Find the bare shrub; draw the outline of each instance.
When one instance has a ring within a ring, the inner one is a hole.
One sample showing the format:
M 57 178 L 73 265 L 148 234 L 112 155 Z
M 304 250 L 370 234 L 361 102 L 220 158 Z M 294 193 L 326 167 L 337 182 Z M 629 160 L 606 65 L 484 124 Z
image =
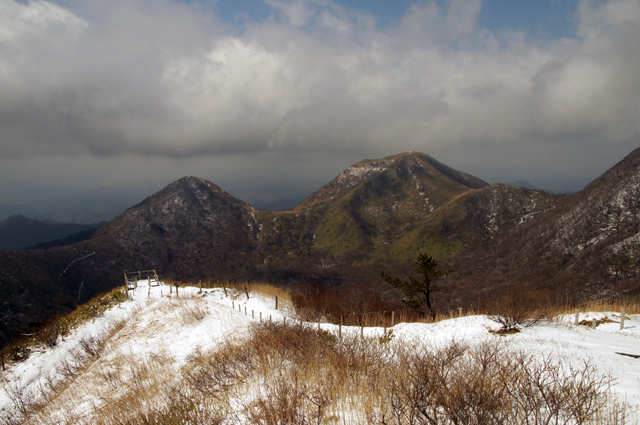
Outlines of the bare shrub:
M 34 408 L 36 402 L 34 396 L 27 391 L 18 383 L 13 383 L 4 387 L 5 392 L 11 401 L 13 406 L 13 412 L 9 412 L 7 416 L 2 419 L 4 423 L 22 423 L 23 420 L 27 418 Z
M 443 409 L 446 413 L 447 419 L 452 423 L 479 424 L 509 424 L 513 423 L 512 401 L 509 396 L 508 388 L 511 383 L 510 378 L 512 371 L 510 362 L 500 346 L 492 343 L 486 343 L 468 350 L 464 359 L 457 358 L 444 385 L 444 392 Z
M 283 288 L 270 284 L 266 282 L 247 282 L 249 283 L 237 285 L 236 288 L 240 291 L 244 291 L 245 286 L 250 293 L 256 292 L 264 295 L 272 297 L 276 296 L 280 299 L 287 302 L 291 302 L 291 293 L 287 290 Z
M 172 391 L 167 396 L 166 403 L 135 416 L 124 421 L 120 421 L 115 418 L 113 423 L 125 425 L 191 425 L 195 424 L 202 425 L 219 425 L 223 423 L 225 416 L 215 405 L 202 404 L 199 400 L 194 400 L 176 391 Z
M 191 389 L 199 393 L 204 397 L 212 397 L 218 399 L 231 388 L 239 383 L 250 369 L 248 365 L 251 361 L 242 361 L 248 358 L 239 347 L 227 343 L 224 347 L 212 353 L 203 354 L 198 350 L 188 358 L 189 362 L 183 369 L 186 382 Z
M 30 356 L 31 352 L 30 346 L 25 343 L 18 343 L 8 348 L 9 353 L 8 358 L 13 362 L 20 362 L 26 360 Z
M 203 320 L 208 314 L 208 308 L 205 301 L 199 298 L 182 298 L 178 300 L 178 304 L 180 311 L 181 317 L 186 324 L 193 325 Z
M 489 308 L 489 313 L 488 318 L 502 325 L 502 331 L 516 331 L 521 327 L 528 327 L 533 325 L 544 317 L 543 300 L 540 293 L 522 288 L 510 287 L 500 294 L 495 296 L 493 301 Z
M 600 422 L 611 400 L 606 391 L 611 382 L 610 377 L 600 375 L 589 362 L 577 367 L 547 356 L 537 356 L 520 351 L 514 351 L 499 342 L 489 342 L 469 347 L 453 342 L 443 347 L 432 351 L 421 352 L 414 350 L 400 353 L 398 366 L 401 372 L 391 376 L 386 385 L 388 404 L 379 409 L 387 419 L 384 423 L 411 424 L 533 424 L 566 423 L 585 424 L 614 422 Z M 618 404 L 609 410 L 616 412 L 623 407 Z
M 344 325 L 368 325 L 367 321 L 369 313 L 395 310 L 404 308 L 399 304 L 393 303 L 382 299 L 380 291 L 370 285 L 362 284 L 351 285 L 334 288 L 329 288 L 317 279 L 302 279 L 296 284 L 295 288 L 291 293 L 291 298 L 296 313 L 302 320 L 313 321 L 322 320 L 337 324 L 344 318 Z M 386 319 L 390 321 L 390 317 Z
M 80 341 L 80 346 L 84 352 L 88 355 L 93 358 L 99 357 L 104 345 L 104 339 L 97 336 L 90 335 L 84 338 Z
M 444 408 L 448 403 L 447 399 L 454 395 L 446 392 L 446 383 L 451 377 L 451 372 L 454 364 L 466 351 L 467 347 L 453 341 L 439 351 L 430 351 L 414 345 L 411 350 L 401 350 L 398 355 L 397 363 L 393 364 L 400 373 L 389 373 L 385 392 L 388 396 L 389 404 L 389 409 L 396 423 L 400 424 L 409 423 L 413 424 L 432 423 L 442 423 L 446 416 Z
M 598 376 L 597 369 L 590 361 L 586 361 L 579 366 L 568 365 L 563 375 L 562 388 L 562 395 L 565 403 L 567 414 L 578 424 L 582 424 L 589 423 L 597 413 L 602 411 L 607 404 L 606 389 L 610 387 L 612 380 L 610 376 Z
M 62 331 L 62 327 L 59 318 L 53 318 L 46 323 L 43 327 L 38 330 L 35 335 L 35 341 L 37 345 L 46 348 L 51 348 L 57 345 L 57 343 Z
M 311 422 L 305 413 L 304 408 L 304 394 L 297 380 L 292 381 L 280 377 L 265 388 L 264 392 L 265 394 L 254 401 L 246 408 L 246 415 L 249 423 L 263 425 L 303 425 Z
M 36 419 L 44 415 L 40 412 L 45 410 L 48 403 L 75 380 L 81 372 L 86 370 L 92 362 L 99 358 L 107 340 L 124 325 L 124 321 L 118 321 L 98 335 L 85 337 L 66 359 L 56 366 L 55 372 L 42 377 L 44 383 L 25 388 L 16 383 L 4 389 L 12 402 L 12 410 L 0 413 L 0 424 L 7 424 L 22 423 L 33 419 L 34 423 L 46 423 L 48 422 Z
M 500 337 L 485 343 L 469 344 L 454 340 L 432 347 L 419 340 L 364 338 L 355 333 L 345 332 L 342 338 L 311 325 L 268 323 L 253 325 L 246 340 L 228 342 L 209 351 L 195 350 L 179 370 L 171 367 L 174 359 L 162 354 L 144 358 L 143 364 L 131 362 L 126 353 L 106 361 L 102 355 L 100 368 L 91 368 L 95 387 L 86 387 L 100 395 L 100 400 L 87 420 L 100 425 L 125 424 L 290 424 L 371 423 L 394 425 L 451 424 L 618 424 L 627 411 L 608 394 L 611 378 L 600 374 L 590 362 L 574 365 L 554 357 L 512 348 Z M 82 348 L 78 362 L 70 363 L 68 375 L 72 376 L 92 360 L 91 349 Z M 23 418 L 32 415 L 34 405 L 27 395 L 16 391 L 18 397 Z M 30 418 L 30 423 L 47 423 L 45 418 L 39 422 Z M 67 423 L 74 423 L 72 411 Z

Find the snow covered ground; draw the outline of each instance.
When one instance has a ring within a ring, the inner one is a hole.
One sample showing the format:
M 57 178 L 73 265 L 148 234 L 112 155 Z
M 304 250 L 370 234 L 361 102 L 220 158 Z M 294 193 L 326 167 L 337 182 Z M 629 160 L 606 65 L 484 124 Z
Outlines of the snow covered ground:
M 200 295 L 196 287 L 179 288 L 180 300 L 176 299 L 175 288 L 170 295 L 168 286 L 147 287 L 139 286 L 132 300 L 123 303 L 76 330 L 53 348 L 41 350 L 32 354 L 26 361 L 12 366 L 0 376 L 0 416 L 13 414 L 17 398 L 34 399 L 46 388 L 63 379 L 65 366 L 81 348 L 81 342 L 91 336 L 109 335 L 104 351 L 98 360 L 91 365 L 92 375 L 82 373 L 74 378 L 74 384 L 97 382 L 107 391 L 118 392 L 120 383 L 111 381 L 109 370 L 130 365 L 156 362 L 169 377 L 189 361 L 195 353 L 212 349 L 228 341 L 240 341 L 247 336 L 251 324 L 260 321 L 294 320 L 292 309 L 281 301 L 277 311 L 272 297 L 250 292 L 249 300 L 244 293 L 230 291 L 227 297 L 222 289 L 205 289 Z M 613 388 L 618 397 L 638 409 L 640 405 L 640 359 L 618 354 L 640 355 L 640 317 L 627 315 L 624 329 L 620 330 L 620 312 L 582 313 L 579 320 L 608 319 L 611 323 L 602 323 L 594 330 L 589 327 L 573 325 L 574 315 L 567 315 L 550 322 L 542 322 L 515 334 L 501 336 L 488 332 L 501 327 L 483 316 L 471 316 L 447 320 L 432 324 L 399 324 L 392 328 L 394 340 L 410 339 L 428 345 L 444 343 L 453 339 L 473 342 L 491 339 L 510 340 L 510 345 L 531 351 L 562 356 L 578 364 L 590 359 L 600 372 L 614 377 L 616 382 Z M 55 409 L 47 414 L 55 421 L 90 423 L 87 414 L 105 401 L 70 387 L 58 392 Z M 384 330 L 380 328 L 364 328 L 364 336 L 381 336 Z M 322 323 L 320 328 L 337 334 L 338 326 Z M 360 328 L 343 327 L 342 332 L 360 333 Z M 130 377 L 135 378 L 137 372 L 132 368 Z

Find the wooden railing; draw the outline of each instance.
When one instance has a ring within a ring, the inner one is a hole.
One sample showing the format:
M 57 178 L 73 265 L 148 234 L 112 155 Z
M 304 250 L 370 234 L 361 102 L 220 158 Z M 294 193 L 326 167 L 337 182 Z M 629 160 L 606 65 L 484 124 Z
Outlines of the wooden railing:
M 138 282 L 146 280 L 148 282 L 148 286 L 157 286 L 160 284 L 158 275 L 155 270 L 146 270 L 144 271 L 140 271 L 130 272 L 124 271 L 124 279 L 125 285 L 128 290 L 133 290 L 137 288 Z

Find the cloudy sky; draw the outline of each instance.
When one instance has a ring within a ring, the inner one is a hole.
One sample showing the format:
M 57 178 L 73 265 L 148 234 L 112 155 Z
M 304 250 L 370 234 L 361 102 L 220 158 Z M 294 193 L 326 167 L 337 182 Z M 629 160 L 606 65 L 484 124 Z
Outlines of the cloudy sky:
M 23 202 L 34 196 L 106 186 L 160 186 L 187 174 L 206 178 L 245 198 L 286 196 L 313 190 L 359 159 L 380 157 L 411 150 L 422 151 L 451 166 L 492 182 L 525 180 L 547 189 L 579 189 L 640 145 L 640 0 L 393 0 L 84 0 L 28 1 L 0 0 L 0 202 Z

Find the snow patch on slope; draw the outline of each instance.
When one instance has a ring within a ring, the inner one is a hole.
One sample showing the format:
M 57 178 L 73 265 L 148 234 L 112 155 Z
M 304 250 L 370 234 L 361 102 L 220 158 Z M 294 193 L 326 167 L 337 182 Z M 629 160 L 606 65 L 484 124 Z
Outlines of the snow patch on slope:
M 139 286 L 132 300 L 110 310 L 92 323 L 86 323 L 54 348 L 35 353 L 25 362 L 15 365 L 2 375 L 4 387 L 0 392 L 0 410 L 5 414 L 13 409 L 9 393 L 12 388 L 36 394 L 40 386 L 45 385 L 47 377 L 61 374 L 64 363 L 78 348 L 81 340 L 90 335 L 96 335 L 117 321 L 125 320 L 125 326 L 110 338 L 102 355 L 79 376 L 56 398 L 68 410 L 53 412 L 51 417 L 78 417 L 78 423 L 91 423 L 91 412 L 105 402 L 94 394 L 85 394 L 77 390 L 81 384 L 106 375 L 110 368 L 125 367 L 135 376 L 137 366 L 161 362 L 161 369 L 169 380 L 200 351 L 220 347 L 230 340 L 241 341 L 248 335 L 249 327 L 260 321 L 295 320 L 292 306 L 280 302 L 277 311 L 273 297 L 250 293 L 248 300 L 245 293 L 227 289 L 229 296 L 221 289 L 204 290 L 204 294 L 198 294 L 198 288 L 183 287 L 179 289 L 181 299 L 176 298 L 175 288 L 169 295 L 169 286 L 149 287 Z M 609 373 L 618 380 L 613 389 L 624 400 L 640 408 L 640 370 L 637 359 L 621 356 L 617 352 L 640 354 L 640 316 L 627 316 L 624 330 L 619 329 L 620 314 L 609 312 L 605 313 L 581 313 L 580 320 L 607 319 L 612 322 L 602 324 L 595 329 L 572 325 L 573 315 L 560 316 L 556 321 L 540 323 L 517 334 L 504 337 L 513 346 L 535 353 L 557 355 L 572 363 L 580 364 L 590 358 L 602 373 Z M 484 316 L 470 316 L 446 320 L 434 324 L 402 323 L 391 328 L 394 341 L 416 341 L 425 346 L 441 345 L 454 340 L 474 343 L 501 337 L 489 332 L 499 328 L 498 324 L 489 320 Z M 363 336 L 375 338 L 382 336 L 386 330 L 379 328 L 363 328 Z M 338 326 L 329 324 L 307 324 L 338 335 Z M 344 326 L 342 333 L 360 335 L 360 328 Z

